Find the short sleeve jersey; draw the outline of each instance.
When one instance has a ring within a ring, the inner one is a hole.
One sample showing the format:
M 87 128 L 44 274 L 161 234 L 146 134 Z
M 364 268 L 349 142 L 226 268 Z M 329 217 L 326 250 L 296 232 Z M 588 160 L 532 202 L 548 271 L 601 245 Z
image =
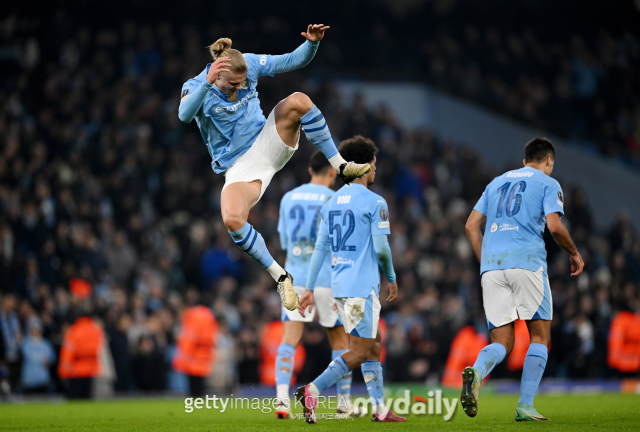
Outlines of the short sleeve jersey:
M 319 234 L 327 235 L 330 239 L 331 273 L 331 281 L 332 293 L 335 298 L 356 297 L 367 298 L 373 289 L 378 296 L 380 285 L 380 274 L 378 261 L 373 246 L 373 235 L 390 235 L 389 209 L 385 200 L 364 186 L 357 184 L 343 186 L 325 205 L 321 210 L 322 218 Z
M 564 198 L 562 190 L 558 182 L 541 171 L 530 167 L 524 168 L 508 172 L 494 179 L 486 188 L 474 209 L 485 215 L 487 220 L 482 247 L 481 266 L 481 273 L 492 270 L 517 268 L 535 271 L 542 267 L 547 270 L 546 252 L 543 236 L 547 214 L 558 213 L 564 217 Z

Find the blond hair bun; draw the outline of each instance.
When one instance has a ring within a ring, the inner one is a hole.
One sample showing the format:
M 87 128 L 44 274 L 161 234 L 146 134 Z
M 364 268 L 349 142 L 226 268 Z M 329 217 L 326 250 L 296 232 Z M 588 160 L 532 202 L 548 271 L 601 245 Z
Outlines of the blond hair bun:
M 216 59 L 220 57 L 227 50 L 231 48 L 232 44 L 232 40 L 228 38 L 220 38 L 209 47 L 210 52 L 213 58 Z

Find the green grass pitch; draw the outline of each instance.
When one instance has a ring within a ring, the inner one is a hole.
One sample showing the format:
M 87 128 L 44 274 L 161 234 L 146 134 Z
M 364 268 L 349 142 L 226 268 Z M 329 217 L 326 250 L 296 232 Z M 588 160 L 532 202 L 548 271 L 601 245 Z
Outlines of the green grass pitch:
M 515 423 L 514 416 L 518 395 L 480 395 L 479 415 L 473 419 L 467 417 L 462 411 L 459 404 L 456 413 L 450 422 L 446 422 L 439 416 L 432 415 L 420 416 L 409 415 L 407 422 L 400 424 L 371 423 L 370 417 L 348 420 L 325 420 L 316 425 L 308 425 L 300 420 L 276 420 L 275 415 L 251 410 L 233 410 L 222 413 L 209 409 L 195 410 L 190 414 L 184 413 L 184 399 L 95 401 L 85 402 L 31 403 L 0 404 L 0 431 L 247 431 L 261 431 L 325 430 L 332 431 L 410 430 L 418 431 L 433 430 L 487 431 L 504 430 L 520 431 L 531 430 L 590 431 L 611 430 L 640 430 L 640 396 L 619 394 L 538 396 L 535 405 L 539 412 L 552 420 L 547 423 Z

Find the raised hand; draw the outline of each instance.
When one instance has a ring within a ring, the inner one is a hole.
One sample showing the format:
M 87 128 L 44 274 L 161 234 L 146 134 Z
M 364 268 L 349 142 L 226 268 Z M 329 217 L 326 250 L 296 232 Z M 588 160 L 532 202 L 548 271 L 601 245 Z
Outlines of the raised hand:
M 224 71 L 229 71 L 230 63 L 230 59 L 227 57 L 220 57 L 212 63 L 209 69 L 206 79 L 212 85 L 217 79 L 220 73 Z
M 331 27 L 321 24 L 308 25 L 307 32 L 302 32 L 301 35 L 311 42 L 317 42 L 323 39 L 325 31 Z

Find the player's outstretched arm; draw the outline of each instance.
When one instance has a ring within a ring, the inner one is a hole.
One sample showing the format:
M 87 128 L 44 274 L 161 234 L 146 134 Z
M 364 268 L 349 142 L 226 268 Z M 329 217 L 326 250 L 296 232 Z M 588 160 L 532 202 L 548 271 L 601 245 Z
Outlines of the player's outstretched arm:
M 324 33 L 329 27 L 322 24 L 308 25 L 307 32 L 300 33 L 308 40 L 292 52 L 287 54 L 271 56 L 270 60 L 273 64 L 271 72 L 272 74 L 282 73 L 299 69 L 309 64 L 316 54 L 320 41 L 324 37 Z
M 583 272 L 584 263 L 580 253 L 572 240 L 568 231 L 562 221 L 561 216 L 557 213 L 551 213 L 546 216 L 547 222 L 547 226 L 557 244 L 570 254 L 570 257 L 572 276 L 576 276 Z
M 465 227 L 465 231 L 477 258 L 481 263 L 481 253 L 482 249 L 483 235 L 481 229 L 482 225 L 486 223 L 486 216 L 480 212 L 474 209 L 471 213 L 466 223 Z
M 397 298 L 397 290 L 396 275 L 393 266 L 391 251 L 386 234 L 372 235 L 374 249 L 379 264 L 386 276 L 389 283 L 388 287 L 389 295 L 386 301 L 391 302 Z
M 229 70 L 230 62 L 229 57 L 221 57 L 211 64 L 208 74 L 205 80 L 195 87 L 191 93 L 189 88 L 185 89 L 179 105 L 179 118 L 182 122 L 189 123 L 195 117 L 203 102 L 206 95 L 221 72 Z M 190 82 L 197 81 L 195 80 L 190 80 Z

